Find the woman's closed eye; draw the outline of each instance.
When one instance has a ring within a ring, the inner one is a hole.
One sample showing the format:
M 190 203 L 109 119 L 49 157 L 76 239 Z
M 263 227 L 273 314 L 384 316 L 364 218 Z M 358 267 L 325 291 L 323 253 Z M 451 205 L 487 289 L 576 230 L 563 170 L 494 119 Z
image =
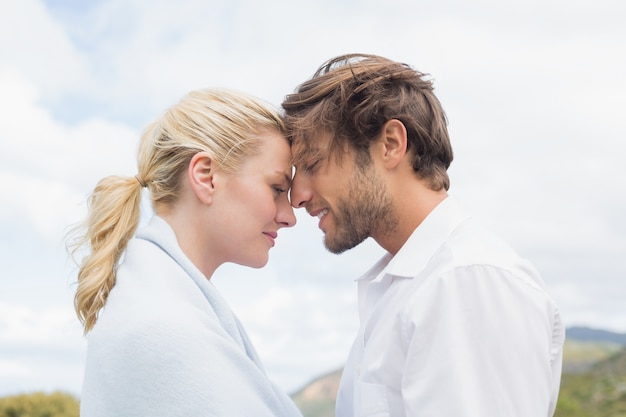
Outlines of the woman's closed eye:
M 276 185 L 272 186 L 272 187 L 274 191 L 277 196 L 287 192 L 288 191 L 288 187 Z

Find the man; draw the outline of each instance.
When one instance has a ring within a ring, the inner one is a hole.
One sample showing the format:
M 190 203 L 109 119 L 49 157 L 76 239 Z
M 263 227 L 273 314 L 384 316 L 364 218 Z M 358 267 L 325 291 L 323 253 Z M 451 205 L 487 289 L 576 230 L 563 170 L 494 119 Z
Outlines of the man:
M 407 65 L 373 55 L 346 55 L 330 60 L 283 102 L 296 170 L 291 189 L 291 203 L 318 217 L 328 250 L 338 254 L 371 237 L 388 252 L 358 282 L 360 329 L 344 369 L 336 405 L 336 416 L 539 417 L 553 416 L 559 388 L 564 330 L 560 315 L 542 280 L 531 264 L 517 255 L 508 245 L 476 224 L 447 193 L 449 186 L 447 170 L 453 158 L 444 112 L 426 76 Z

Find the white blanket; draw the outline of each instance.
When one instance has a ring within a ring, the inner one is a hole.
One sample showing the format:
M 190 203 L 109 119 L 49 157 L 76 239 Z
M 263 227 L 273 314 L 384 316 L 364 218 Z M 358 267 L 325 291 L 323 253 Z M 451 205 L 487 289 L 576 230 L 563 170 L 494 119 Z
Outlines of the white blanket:
M 147 227 L 137 233 L 137 237 L 131 240 L 117 275 L 117 281 L 95 326 L 88 336 L 88 347 L 84 381 L 81 398 L 81 417 L 166 416 L 198 417 L 203 416 L 302 416 L 291 399 L 269 381 L 243 328 L 217 290 L 183 253 L 172 230 L 165 221 L 155 216 Z

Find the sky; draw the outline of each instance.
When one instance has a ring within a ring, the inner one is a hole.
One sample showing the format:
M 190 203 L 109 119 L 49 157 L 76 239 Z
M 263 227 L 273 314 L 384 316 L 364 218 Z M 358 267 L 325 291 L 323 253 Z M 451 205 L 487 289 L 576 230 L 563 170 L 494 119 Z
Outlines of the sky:
M 0 397 L 23 392 L 64 390 L 79 396 L 87 342 L 72 307 L 77 268 L 66 252 L 64 239 L 70 227 L 84 217 L 86 198 L 98 180 L 107 175 L 136 175 L 135 149 L 143 128 L 192 89 L 222 86 L 252 93 L 276 106 L 327 59 L 348 52 L 374 53 L 407 63 L 430 76 L 447 115 L 455 158 L 449 171 L 452 184 L 450 192 L 481 222 L 502 236 L 539 269 L 568 326 L 585 325 L 626 333 L 626 141 L 626 3 L 620 0 L 487 0 L 465 1 L 354 0 L 318 1 L 190 0 L 3 0 L 0 4 Z M 298 209 L 296 228 L 282 229 L 267 266 L 260 270 L 225 264 L 212 279 L 245 326 L 272 380 L 291 393 L 316 377 L 343 365 L 358 327 L 355 280 L 384 253 L 371 239 L 341 256 L 325 251 L 316 221 Z

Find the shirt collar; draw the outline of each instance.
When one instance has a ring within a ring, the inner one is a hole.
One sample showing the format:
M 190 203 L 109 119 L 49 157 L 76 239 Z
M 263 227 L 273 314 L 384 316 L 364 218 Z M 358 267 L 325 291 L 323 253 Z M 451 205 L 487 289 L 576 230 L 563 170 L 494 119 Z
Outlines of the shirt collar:
M 470 217 L 468 213 L 462 209 L 454 198 L 448 196 L 434 208 L 431 212 L 413 232 L 395 256 L 387 253 L 368 271 L 356 281 L 379 281 L 387 274 L 400 277 L 410 278 L 414 277 L 424 269 L 431 258 L 459 225 Z

